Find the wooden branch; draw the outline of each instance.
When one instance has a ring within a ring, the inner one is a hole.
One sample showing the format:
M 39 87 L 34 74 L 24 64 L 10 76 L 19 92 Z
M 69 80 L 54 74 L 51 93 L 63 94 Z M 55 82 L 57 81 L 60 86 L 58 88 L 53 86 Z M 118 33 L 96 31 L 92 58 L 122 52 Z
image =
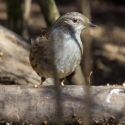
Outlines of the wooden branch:
M 92 39 L 90 35 L 89 36 L 90 32 L 89 29 L 85 29 L 87 30 L 84 30 L 84 35 L 82 31 L 81 36 L 81 38 L 83 42 L 84 50 L 83 58 L 82 59 L 81 64 L 81 68 L 83 72 L 86 84 L 89 85 L 91 84 L 88 79 L 92 70 L 93 63 L 91 55 L 91 49 Z M 77 1 L 80 8 L 79 8 L 82 14 L 85 15 L 91 22 L 91 13 L 90 0 L 79 0 Z M 92 82 L 92 79 L 91 80 Z
M 43 14 L 47 24 L 47 26 L 51 26 L 52 25 L 54 21 L 58 19 L 60 15 L 58 11 L 57 7 L 54 0 L 36 0 L 38 1 L 41 8 L 41 10 Z
M 56 103 L 56 94 L 54 86 L 40 86 L 36 87 L 18 86 L 7 86 L 1 85 L 0 88 L 0 123 L 1 121 L 8 122 L 12 122 L 32 124 L 41 124 L 43 123 L 45 125 L 45 123 L 50 124 L 56 124 L 57 122 L 58 116 L 56 113 L 57 106 Z M 91 102 L 90 107 L 91 115 L 90 113 L 91 118 L 90 119 L 91 123 L 99 121 L 99 119 L 103 120 L 104 119 L 111 119 L 111 118 L 117 121 L 118 120 L 117 124 L 121 122 L 124 123 L 125 116 L 124 109 L 125 89 L 123 88 L 104 87 L 100 86 L 101 87 L 91 87 L 91 93 L 90 100 Z M 80 125 L 84 123 L 83 116 L 85 117 L 86 115 L 84 112 L 86 108 L 86 87 L 84 86 L 59 86 L 60 92 L 61 106 L 63 113 L 61 122 L 65 124 Z
M 23 24 L 23 34 L 22 34 L 24 38 L 29 39 L 28 27 L 30 18 L 30 13 L 32 0 L 25 0 L 24 2 L 24 6 L 23 19 L 24 19 Z

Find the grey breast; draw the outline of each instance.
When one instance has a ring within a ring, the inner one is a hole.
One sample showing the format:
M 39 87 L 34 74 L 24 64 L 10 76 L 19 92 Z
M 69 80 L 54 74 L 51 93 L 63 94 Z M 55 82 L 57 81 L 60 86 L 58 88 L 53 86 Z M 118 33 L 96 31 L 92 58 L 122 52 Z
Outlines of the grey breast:
M 56 35 L 56 33 L 54 34 L 55 38 L 54 36 L 55 46 L 54 45 L 55 54 L 55 62 L 58 75 L 59 78 L 62 78 L 68 75 L 74 71 L 75 69 L 80 63 L 82 57 L 83 51 L 82 43 L 80 37 L 80 35 L 76 33 L 76 35 L 75 33 L 73 37 L 70 33 L 64 32 L 61 30 L 62 31 L 58 31 Z M 62 34 L 61 32 L 63 32 L 63 36 Z M 57 34 L 58 36 L 57 38 L 56 36 Z

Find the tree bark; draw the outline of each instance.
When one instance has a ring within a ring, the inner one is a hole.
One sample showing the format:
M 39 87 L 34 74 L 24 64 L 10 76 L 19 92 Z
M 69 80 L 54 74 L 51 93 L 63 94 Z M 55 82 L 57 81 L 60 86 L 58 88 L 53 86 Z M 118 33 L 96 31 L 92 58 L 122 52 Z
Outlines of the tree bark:
M 58 114 L 56 114 L 57 107 L 56 100 L 56 95 L 55 86 L 30 86 L 32 87 L 24 86 L 7 86 L 1 85 L 0 88 L 0 121 L 13 123 L 14 122 L 20 123 L 35 124 L 42 124 L 46 123 L 49 124 L 53 124 L 55 125 L 58 121 L 57 122 L 58 116 Z M 100 86 L 101 87 L 90 87 L 91 91 L 91 94 L 90 98 L 91 102 L 90 107 L 91 114 L 89 115 L 91 116 L 89 120 L 91 124 L 100 120 L 109 119 L 113 119 L 119 123 L 122 122 L 124 125 L 125 121 L 124 104 L 125 93 L 125 89 L 123 88 L 104 87 Z M 59 86 L 60 93 L 60 97 L 61 101 L 60 102 L 63 113 L 62 118 L 62 120 L 60 124 L 76 125 L 80 125 L 84 124 L 83 117 L 87 116 L 84 112 L 86 107 L 86 87 L 84 86 Z
M 20 85 L 22 84 L 29 85 L 40 84 L 40 79 L 37 75 L 33 70 L 31 66 L 30 67 L 29 58 L 29 48 L 30 48 L 28 44 L 26 43 L 29 41 L 27 41 L 18 35 L 11 31 L 1 26 L 0 27 L 0 84 L 16 84 Z

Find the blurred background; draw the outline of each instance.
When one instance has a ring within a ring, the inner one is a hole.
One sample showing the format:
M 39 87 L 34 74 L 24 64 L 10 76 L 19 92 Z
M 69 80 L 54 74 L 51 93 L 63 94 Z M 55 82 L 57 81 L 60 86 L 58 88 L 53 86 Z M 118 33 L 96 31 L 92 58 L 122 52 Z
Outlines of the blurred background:
M 24 38 L 30 43 L 30 38 L 35 37 L 40 33 L 40 29 L 50 27 L 53 23 L 59 16 L 68 12 L 75 11 L 82 13 L 90 19 L 92 23 L 93 23 L 99 26 L 96 28 L 92 28 L 82 32 L 81 37 L 83 42 L 84 48 L 84 56 L 80 67 L 72 74 L 66 79 L 73 84 L 83 84 L 87 80 L 87 84 L 96 85 L 105 85 L 109 84 L 116 85 L 122 85 L 125 80 L 125 0 L 54 0 L 0 0 L 0 25 L 1 25 L 15 32 L 20 35 Z M 81 66 L 83 70 L 84 78 L 81 71 L 81 70 Z

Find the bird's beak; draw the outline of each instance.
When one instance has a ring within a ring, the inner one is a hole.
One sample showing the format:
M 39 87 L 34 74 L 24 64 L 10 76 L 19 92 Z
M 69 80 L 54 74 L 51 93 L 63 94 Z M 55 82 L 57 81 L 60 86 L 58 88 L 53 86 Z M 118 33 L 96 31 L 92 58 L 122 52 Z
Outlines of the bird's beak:
M 90 22 L 88 22 L 88 25 L 91 27 L 98 27 L 98 26 Z

